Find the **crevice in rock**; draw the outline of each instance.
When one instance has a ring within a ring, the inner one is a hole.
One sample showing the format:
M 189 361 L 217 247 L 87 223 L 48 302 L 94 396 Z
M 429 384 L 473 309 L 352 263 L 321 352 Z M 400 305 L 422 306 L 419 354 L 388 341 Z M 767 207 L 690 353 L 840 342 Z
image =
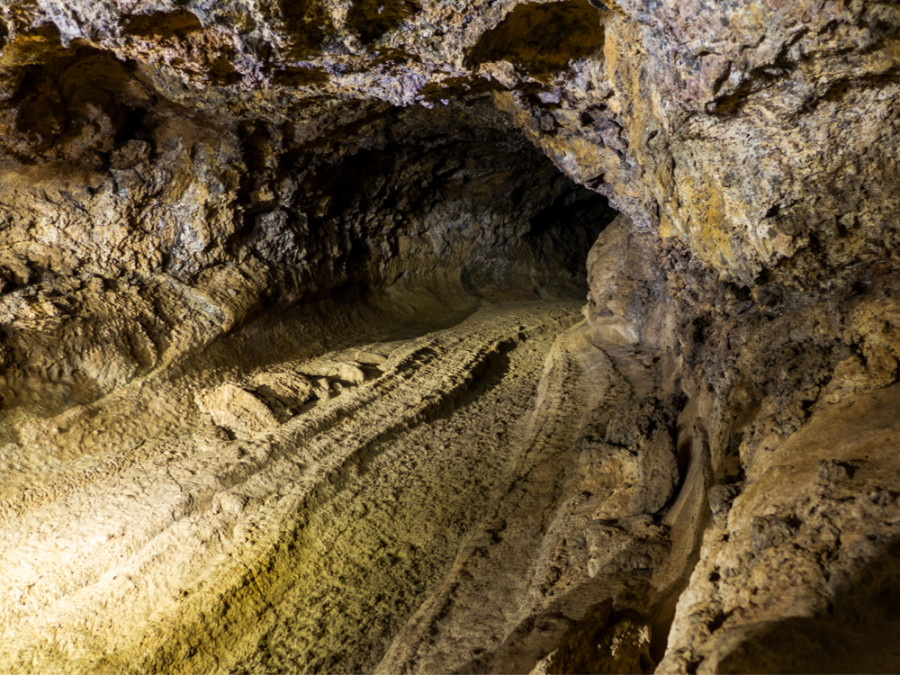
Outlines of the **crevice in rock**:
M 420 8 L 418 4 L 409 0 L 353 0 L 347 15 L 348 26 L 357 33 L 363 42 L 368 45 L 375 43 L 387 33 L 399 27 L 406 20 L 412 17 Z
M 484 33 L 479 40 L 469 51 L 466 58 L 469 66 L 475 68 L 481 64 L 496 61 L 507 61 L 535 78 L 544 79 L 564 70 L 571 60 L 592 55 L 603 48 L 604 30 L 598 10 L 585 0 L 566 0 L 562 2 L 518 4 L 493 30 Z

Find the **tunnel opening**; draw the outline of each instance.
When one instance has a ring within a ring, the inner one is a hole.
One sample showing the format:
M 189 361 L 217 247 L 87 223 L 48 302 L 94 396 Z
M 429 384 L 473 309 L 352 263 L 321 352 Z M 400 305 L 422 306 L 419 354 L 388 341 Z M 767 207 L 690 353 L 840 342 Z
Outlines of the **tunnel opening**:
M 519 132 L 511 132 L 486 101 L 475 101 L 431 111 L 418 108 L 402 111 L 386 121 L 377 141 L 361 146 L 349 145 L 321 158 L 288 150 L 255 172 L 246 194 L 277 194 L 271 185 L 303 167 L 291 195 L 248 211 L 247 243 L 264 262 L 283 277 L 284 298 L 322 298 L 333 290 L 360 287 L 375 293 L 393 286 L 419 286 L 450 281 L 461 284 L 474 297 L 584 297 L 586 286 L 585 258 L 594 240 L 616 214 L 602 196 L 573 182 Z
M 306 304 L 360 298 L 374 307 L 402 313 L 415 323 L 427 312 L 440 315 L 448 304 L 472 308 L 479 300 L 584 298 L 586 291 L 585 257 L 594 240 L 614 215 L 604 197 L 571 181 L 481 94 L 434 108 L 380 109 L 312 144 L 291 124 L 218 120 L 194 115 L 161 97 L 128 65 L 88 52 L 63 72 L 90 78 L 115 70 L 102 86 L 76 88 L 78 105 L 89 110 L 111 110 L 110 101 L 124 101 L 121 118 L 95 145 L 103 146 L 85 188 L 78 187 L 79 175 L 49 181 L 50 194 L 37 191 L 31 201 L 50 200 L 46 210 L 70 210 L 64 217 L 91 233 L 99 248 L 76 265 L 39 242 L 0 262 L 0 276 L 11 279 L 9 302 L 38 302 L 44 287 L 68 286 L 64 320 L 45 320 L 37 330 L 8 332 L 5 344 L 6 384 L 1 394 L 8 416 L 25 409 L 45 417 L 97 400 L 159 366 L 167 349 L 189 355 L 190 343 L 179 344 L 180 316 L 194 303 L 187 289 L 199 287 L 209 307 L 201 341 L 211 344 L 253 321 L 268 323 L 287 309 L 297 318 Z M 84 198 L 108 204 L 125 227 L 85 222 Z M 134 249 L 112 258 L 101 247 L 111 237 L 131 237 Z M 109 301 L 127 294 L 130 312 L 109 312 Z M 45 359 L 36 352 L 56 352 L 51 366 Z M 176 28 L 196 29 L 188 16 Z M 32 157 L 21 157 L 24 166 L 34 173 Z
M 226 364 L 238 353 L 249 368 L 309 351 L 310 342 L 333 348 L 361 339 L 357 331 L 348 330 L 344 341 L 337 331 L 325 339 L 332 318 L 375 326 L 381 339 L 402 339 L 460 321 L 482 305 L 541 300 L 581 304 L 587 294 L 586 255 L 599 234 L 617 215 L 605 197 L 572 181 L 519 132 L 511 132 L 487 100 L 475 100 L 432 110 L 418 108 L 396 111 L 377 123 L 381 131 L 362 147 L 353 142 L 324 154 L 290 147 L 289 134 L 259 125 L 242 130 L 245 153 L 253 156 L 247 182 L 241 187 L 248 203 L 237 245 L 252 252 L 267 268 L 266 287 L 240 331 L 233 331 L 202 351 L 200 362 Z M 276 199 L 276 185 L 286 185 L 288 175 L 293 183 Z M 260 194 L 271 198 L 253 204 Z

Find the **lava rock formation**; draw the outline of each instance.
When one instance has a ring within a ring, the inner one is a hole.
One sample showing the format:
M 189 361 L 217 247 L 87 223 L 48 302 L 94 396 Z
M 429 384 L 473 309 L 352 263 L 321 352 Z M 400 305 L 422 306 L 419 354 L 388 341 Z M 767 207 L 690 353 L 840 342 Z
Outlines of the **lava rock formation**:
M 900 6 L 888 0 L 297 0 L 0 0 L 0 577 L 0 671 L 25 673 L 372 672 L 897 672 L 900 668 L 900 226 Z

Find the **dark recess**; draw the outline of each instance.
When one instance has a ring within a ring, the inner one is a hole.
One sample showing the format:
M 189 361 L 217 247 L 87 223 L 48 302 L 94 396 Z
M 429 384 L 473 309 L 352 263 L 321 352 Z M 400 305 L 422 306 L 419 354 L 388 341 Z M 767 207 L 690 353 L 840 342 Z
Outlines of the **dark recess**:
M 362 41 L 367 44 L 373 43 L 389 32 L 400 26 L 404 21 L 418 11 L 419 6 L 410 0 L 357 0 L 351 5 L 347 18 L 350 28 L 357 33 Z
M 604 43 L 604 28 L 601 22 L 600 13 L 585 0 L 568 1 L 542 4 L 532 3 L 518 5 L 497 27 L 483 35 L 467 55 L 467 65 L 472 69 L 485 62 L 505 60 L 518 66 L 536 78 L 546 77 L 566 68 L 570 61 L 593 54 L 602 48 Z
M 193 32 L 201 31 L 203 27 L 199 19 L 192 12 L 185 10 L 179 10 L 172 12 L 157 12 L 129 17 L 124 24 L 124 29 L 126 33 L 144 38 L 183 37 Z
M 290 38 L 290 47 L 286 56 L 297 58 L 304 58 L 321 51 L 332 28 L 329 18 L 323 6 L 318 2 L 307 0 L 280 0 L 279 4 L 284 22 L 284 26 Z

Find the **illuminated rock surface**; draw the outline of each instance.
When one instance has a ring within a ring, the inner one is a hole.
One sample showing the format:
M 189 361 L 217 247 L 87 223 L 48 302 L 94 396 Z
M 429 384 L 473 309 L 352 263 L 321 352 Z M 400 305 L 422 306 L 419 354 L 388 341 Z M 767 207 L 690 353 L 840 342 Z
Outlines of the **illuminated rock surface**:
M 900 7 L 872 0 L 702 0 L 310 1 L 0 1 L 0 671 L 45 672 L 897 672 L 900 668 L 900 458 L 900 142 Z

